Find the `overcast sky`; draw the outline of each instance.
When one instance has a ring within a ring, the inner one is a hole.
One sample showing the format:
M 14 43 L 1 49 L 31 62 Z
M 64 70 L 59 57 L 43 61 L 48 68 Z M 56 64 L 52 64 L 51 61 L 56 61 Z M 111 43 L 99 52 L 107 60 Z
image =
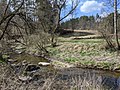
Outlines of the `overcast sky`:
M 112 7 L 110 6 L 111 7 L 106 7 L 105 5 L 107 0 L 80 0 L 80 3 L 76 10 L 74 14 L 75 14 L 74 17 L 79 17 L 84 15 L 89 16 L 94 15 L 94 17 L 97 13 L 103 17 L 108 16 L 106 15 L 112 11 Z M 71 4 L 71 2 L 70 1 L 72 0 L 68 0 L 69 7 Z M 69 19 L 72 17 L 70 16 L 69 16 L 65 19 Z M 65 11 L 65 14 L 67 11 L 69 10 Z

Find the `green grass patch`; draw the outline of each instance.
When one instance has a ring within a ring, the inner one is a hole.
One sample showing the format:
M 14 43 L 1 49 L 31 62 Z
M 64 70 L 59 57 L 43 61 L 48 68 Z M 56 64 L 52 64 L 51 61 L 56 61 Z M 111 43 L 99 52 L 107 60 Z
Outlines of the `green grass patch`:
M 4 59 L 0 59 L 0 63 L 6 63 Z
M 49 51 L 51 55 L 56 55 L 60 53 L 59 49 L 53 48 L 49 48 L 48 51 Z
M 4 59 L 6 59 L 10 56 L 8 55 L 2 55 L 3 60 Z
M 88 67 L 97 65 L 96 64 L 96 62 L 92 60 L 86 60 L 78 62 L 83 66 L 87 66 Z
M 80 54 L 82 56 L 96 56 L 101 54 L 96 50 L 91 50 L 93 51 L 81 51 Z
M 95 65 L 95 61 L 87 61 L 85 62 L 84 63 L 84 64 L 90 66 L 94 66 Z
M 5 63 L 5 60 L 10 56 L 6 55 L 1 55 L 0 58 L 0 63 Z
M 2 59 L 1 61 L 0 59 L 0 63 L 3 63 Z
M 69 62 L 75 62 L 79 60 L 80 59 L 73 57 L 69 57 L 71 58 L 65 58 L 64 61 Z
M 104 62 L 99 62 L 97 65 L 97 67 L 101 67 L 100 68 L 112 70 L 114 67 L 114 63 L 108 62 L 106 62 L 102 61 Z

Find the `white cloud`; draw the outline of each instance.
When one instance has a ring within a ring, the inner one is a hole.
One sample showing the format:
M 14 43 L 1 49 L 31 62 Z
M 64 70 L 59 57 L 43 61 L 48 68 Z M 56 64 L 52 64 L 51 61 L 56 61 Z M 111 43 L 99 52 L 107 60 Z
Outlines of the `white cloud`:
M 100 3 L 94 0 L 90 0 L 92 1 L 88 1 L 84 2 L 80 8 L 81 12 L 87 13 L 95 11 L 99 11 L 105 6 L 103 4 L 105 3 L 103 2 Z
M 102 17 L 107 17 L 110 13 L 104 12 L 100 14 L 101 17 L 104 18 Z

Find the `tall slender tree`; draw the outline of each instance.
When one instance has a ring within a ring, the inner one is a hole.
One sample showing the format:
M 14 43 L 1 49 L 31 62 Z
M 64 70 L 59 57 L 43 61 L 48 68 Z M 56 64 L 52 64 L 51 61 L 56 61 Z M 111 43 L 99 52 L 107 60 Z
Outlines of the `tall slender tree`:
M 118 36 L 117 23 L 117 0 L 114 0 L 114 34 L 116 42 L 117 48 L 119 50 L 120 50 L 120 46 L 119 42 L 118 38 L 119 40 Z

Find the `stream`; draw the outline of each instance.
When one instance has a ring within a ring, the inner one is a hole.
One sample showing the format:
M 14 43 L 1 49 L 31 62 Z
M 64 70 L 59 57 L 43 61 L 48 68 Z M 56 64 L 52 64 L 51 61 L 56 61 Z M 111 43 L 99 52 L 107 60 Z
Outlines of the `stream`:
M 87 69 L 76 68 L 74 67 L 75 68 L 70 68 L 56 69 L 52 66 L 40 66 L 41 69 L 40 69 L 39 73 L 42 74 L 42 73 L 47 75 L 43 75 L 45 76 L 45 79 L 52 78 L 51 80 L 53 81 L 52 86 L 53 88 L 54 86 L 55 90 L 70 90 L 67 88 L 72 88 L 76 87 L 78 89 L 71 89 L 74 90 L 93 90 L 93 89 L 85 89 L 88 84 L 88 86 L 101 88 L 101 87 L 105 90 L 120 90 L 120 73 L 116 72 L 106 71 L 99 70 Z M 48 62 L 50 61 L 43 59 L 45 58 L 35 57 L 36 56 L 21 54 L 23 55 L 20 55 L 14 56 L 14 59 L 17 59 L 20 63 L 20 61 L 25 60 L 30 62 L 36 64 L 40 62 Z M 97 90 L 95 88 L 94 90 Z M 81 89 L 82 87 L 83 89 Z

